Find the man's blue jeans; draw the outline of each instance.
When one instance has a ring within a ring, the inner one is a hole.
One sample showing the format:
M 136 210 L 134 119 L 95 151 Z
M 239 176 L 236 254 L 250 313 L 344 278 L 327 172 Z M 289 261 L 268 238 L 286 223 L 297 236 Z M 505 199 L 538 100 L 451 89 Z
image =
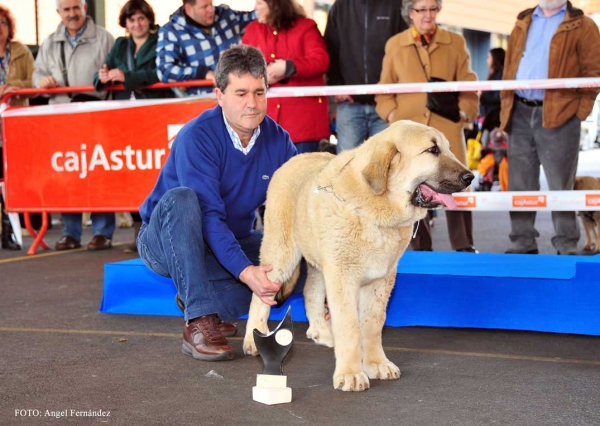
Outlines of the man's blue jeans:
M 336 114 L 337 144 L 337 154 L 345 150 L 355 148 L 361 144 L 368 138 L 382 131 L 388 127 L 388 124 L 381 119 L 376 112 L 374 104 L 362 104 L 345 102 L 341 102 L 337 104 Z
M 230 321 L 236 319 L 248 312 L 252 294 L 249 288 L 226 270 L 218 261 L 213 253 L 204 241 L 202 229 L 202 214 L 196 193 L 192 189 L 181 187 L 166 192 L 154 209 L 149 224 L 142 224 L 137 241 L 139 255 L 149 268 L 160 275 L 172 278 L 179 294 L 186 307 L 184 314 L 186 320 L 210 314 L 218 313 L 223 321 Z M 262 231 L 256 231 L 248 237 L 239 241 L 241 248 L 254 265 L 258 265 Z
M 115 215 L 114 213 L 92 213 L 91 216 L 93 235 L 102 235 L 108 239 L 112 239 L 116 224 Z M 62 233 L 63 236 L 70 236 L 76 240 L 81 242 L 82 230 L 82 213 L 62 213 L 62 219 L 64 226 Z

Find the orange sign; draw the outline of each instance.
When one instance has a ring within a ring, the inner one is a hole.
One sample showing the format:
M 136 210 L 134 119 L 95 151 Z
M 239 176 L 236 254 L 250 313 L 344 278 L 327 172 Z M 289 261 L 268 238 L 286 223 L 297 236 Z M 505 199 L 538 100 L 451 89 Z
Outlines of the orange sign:
M 476 208 L 477 204 L 476 202 L 476 198 L 473 196 L 462 195 L 458 196 L 459 195 L 453 195 L 453 197 L 457 205 L 457 208 Z
M 590 194 L 586 194 L 585 206 L 597 207 L 600 207 L 600 195 Z
M 512 206 L 518 208 L 541 207 L 547 207 L 547 197 L 544 195 L 512 195 Z
M 203 111 L 214 106 L 217 102 L 213 99 L 167 101 L 163 103 L 141 102 L 137 104 L 118 102 L 103 105 L 99 102 L 36 107 L 8 110 L 3 120 L 6 197 L 7 210 L 26 212 L 136 211 L 153 187 L 170 151 L 170 143 L 183 125 Z

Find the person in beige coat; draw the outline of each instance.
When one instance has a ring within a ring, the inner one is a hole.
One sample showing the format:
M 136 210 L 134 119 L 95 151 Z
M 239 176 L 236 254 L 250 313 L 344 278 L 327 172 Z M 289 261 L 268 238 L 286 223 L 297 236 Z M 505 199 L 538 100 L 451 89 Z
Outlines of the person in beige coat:
M 402 7 L 405 20 L 411 23 L 411 27 L 389 39 L 386 45 L 380 84 L 407 83 L 424 83 L 433 77 L 449 81 L 472 81 L 478 79 L 471 68 L 469 55 L 464 38 L 458 34 L 438 28 L 436 24 L 436 16 L 442 6 L 442 0 L 417 0 L 415 1 L 404 1 Z M 476 92 L 460 92 L 458 104 L 460 112 L 459 122 L 454 122 L 430 111 L 427 107 L 427 93 L 410 93 L 384 94 L 376 96 L 376 110 L 380 117 L 390 123 L 407 119 L 434 127 L 446 135 L 450 142 L 452 151 L 461 162 L 467 163 L 463 126 L 464 122 L 472 122 L 478 114 L 478 96 Z M 464 211 L 446 211 L 451 248 L 457 251 L 476 252 L 473 244 L 472 227 L 472 213 Z M 414 250 L 432 251 L 431 231 L 427 220 L 422 220 L 418 225 L 417 236 L 410 242 Z
M 18 89 L 31 87 L 31 77 L 33 69 L 33 56 L 28 47 L 17 41 L 13 40 L 16 30 L 15 20 L 9 9 L 4 6 L 0 5 L 0 97 L 18 91 Z M 0 190 L 1 238 L 1 249 L 20 250 L 21 246 L 16 241 L 9 218 L 4 209 L 4 201 Z M 28 106 L 28 97 L 13 96 L 8 101 L 11 106 Z M 2 130 L 0 121 L 0 179 L 3 178 Z

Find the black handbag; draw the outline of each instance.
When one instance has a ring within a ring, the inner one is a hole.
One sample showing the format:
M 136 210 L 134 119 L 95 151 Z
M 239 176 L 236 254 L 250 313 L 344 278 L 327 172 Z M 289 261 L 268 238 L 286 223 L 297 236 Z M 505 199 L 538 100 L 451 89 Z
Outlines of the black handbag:
M 457 123 L 461 121 L 460 110 L 458 105 L 459 101 L 459 92 L 431 92 L 427 94 L 427 102 L 426 107 L 432 112 L 453 122 Z M 416 45 L 412 45 L 415 47 L 415 51 L 424 72 L 426 78 L 428 77 L 423 63 L 418 52 Z M 430 77 L 427 82 L 446 82 L 446 80 L 435 77 Z

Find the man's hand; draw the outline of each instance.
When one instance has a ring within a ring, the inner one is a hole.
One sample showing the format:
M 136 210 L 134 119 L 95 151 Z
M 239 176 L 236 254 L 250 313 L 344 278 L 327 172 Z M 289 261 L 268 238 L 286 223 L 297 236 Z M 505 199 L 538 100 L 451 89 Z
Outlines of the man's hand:
M 58 85 L 57 81 L 51 76 L 46 76 L 48 77 L 43 77 L 40 82 L 40 88 L 45 89 L 57 87 Z
M 334 97 L 337 103 L 338 102 L 345 102 L 354 103 L 354 101 L 350 95 L 335 95 Z
M 387 122 L 391 124 L 395 113 L 396 112 L 396 108 L 395 108 L 388 114 L 387 121 Z
M 215 74 L 214 71 L 210 70 L 206 73 L 205 79 L 207 80 L 211 80 L 213 83 L 214 86 L 216 82 L 215 78 Z
M 256 266 L 250 265 L 243 270 L 239 275 L 239 279 L 244 283 L 260 298 L 262 302 L 268 305 L 273 306 L 278 303 L 271 299 L 277 294 L 281 287 L 281 283 L 274 283 L 269 280 L 266 273 L 269 272 L 273 269 L 272 265 L 268 265 Z
M 106 64 L 104 64 L 102 68 L 100 70 L 99 69 L 98 76 L 100 80 L 103 84 L 107 84 L 110 80 L 109 75 L 108 77 L 109 70 Z

